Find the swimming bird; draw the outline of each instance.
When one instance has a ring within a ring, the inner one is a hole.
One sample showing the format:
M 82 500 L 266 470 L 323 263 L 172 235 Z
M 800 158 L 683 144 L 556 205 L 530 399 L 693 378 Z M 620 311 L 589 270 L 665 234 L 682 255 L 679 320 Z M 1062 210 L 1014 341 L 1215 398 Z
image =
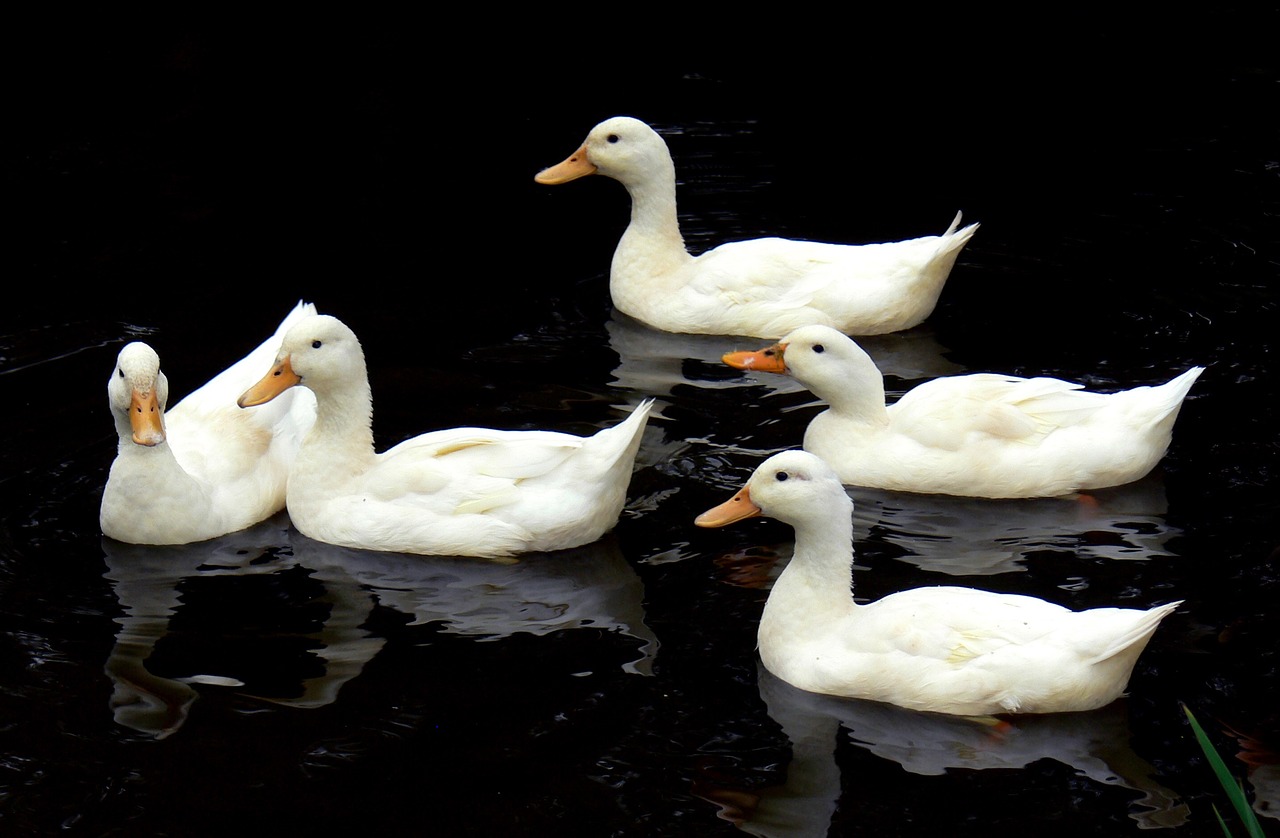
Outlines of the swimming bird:
M 129 342 L 119 353 L 107 389 L 119 440 L 100 506 L 100 524 L 103 534 L 118 541 L 141 544 L 183 544 L 207 540 L 252 526 L 285 508 L 287 474 L 303 437 L 315 418 L 315 401 L 309 393 L 298 393 L 255 415 L 238 409 L 235 399 L 277 355 L 286 328 L 316 310 L 312 303 L 299 302 L 268 340 L 168 409 L 169 385 L 156 350 L 142 341 Z
M 694 257 L 686 248 L 677 217 L 675 168 L 666 142 L 649 124 L 621 115 L 601 122 L 590 131 L 583 145 L 566 160 L 535 175 L 540 184 L 562 184 L 590 174 L 600 174 L 621 182 L 631 197 L 631 220 L 613 255 L 610 278 L 611 299 L 618 310 L 658 330 L 677 333 L 740 335 L 774 340 L 802 324 L 822 322 L 849 334 L 872 335 L 904 330 L 923 322 L 932 312 L 959 253 L 979 225 L 962 226 L 959 212 L 943 235 L 860 245 L 827 243 L 772 237 L 725 243 Z
M 1045 377 L 1026 378 L 984 373 L 938 377 L 913 388 L 892 405 L 886 405 L 883 376 L 867 353 L 851 338 L 829 327 L 817 325 L 798 328 L 775 345 L 756 351 L 726 353 L 722 361 L 738 369 L 790 374 L 829 405 L 807 425 L 802 447 L 826 460 L 847 485 L 899 491 L 993 498 L 1053 497 L 1128 483 L 1146 476 L 1167 453 L 1175 420 L 1190 389 L 1205 368 L 1195 366 L 1163 385 L 1139 387 L 1107 394 L 1084 390 L 1081 384 Z
M 879 701 L 910 709 L 966 716 L 1081 711 L 1103 707 L 1123 694 L 1137 661 L 1162 620 L 1182 603 L 1173 602 L 1147 610 L 1105 607 L 1074 611 L 1039 598 L 952 586 L 911 588 L 863 605 L 852 598 L 852 502 L 834 471 L 815 455 L 797 449 L 772 455 L 755 470 L 744 488 L 726 502 L 696 517 L 698 527 L 719 527 L 762 514 L 791 525 L 795 531 L 794 555 L 770 590 L 757 631 L 759 653 L 765 668 L 794 687 L 816 693 Z
M 288 478 L 287 509 L 295 528 L 311 539 L 350 548 L 408 553 L 499 558 L 527 552 L 546 552 L 580 546 L 600 538 L 619 518 L 652 400 L 646 400 L 624 421 L 589 437 L 539 430 L 512 431 L 465 427 L 420 434 L 380 453 L 375 450 L 372 429 L 372 397 L 363 349 L 355 333 L 338 318 L 321 314 L 296 323 L 286 334 L 273 367 L 237 400 L 243 408 L 265 405 L 298 384 L 314 393 L 317 405 L 316 425 L 304 441 Z

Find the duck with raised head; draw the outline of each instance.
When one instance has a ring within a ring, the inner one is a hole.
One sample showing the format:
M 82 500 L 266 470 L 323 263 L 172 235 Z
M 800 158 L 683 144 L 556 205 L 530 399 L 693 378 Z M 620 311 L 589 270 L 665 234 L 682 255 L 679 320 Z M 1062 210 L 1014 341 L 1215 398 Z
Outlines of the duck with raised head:
M 675 166 L 663 137 L 641 120 L 619 115 L 593 127 L 581 147 L 565 160 L 536 174 L 536 182 L 549 185 L 562 184 L 593 173 L 609 177 L 623 184 L 631 198 L 631 220 L 613 254 L 609 289 L 616 309 L 656 329 L 676 333 L 737 335 L 775 340 L 800 325 L 819 322 L 853 335 L 873 335 L 906 330 L 924 321 L 933 311 L 958 255 L 979 225 L 960 226 L 960 213 L 942 235 L 871 244 L 840 244 L 771 237 L 729 242 L 695 256 L 687 251 L 677 216 Z
M 626 420 L 587 437 L 541 430 L 500 430 L 466 427 L 424 433 L 380 453 L 375 450 L 372 428 L 372 397 L 362 345 L 353 331 L 335 316 L 319 315 L 299 321 L 286 335 L 273 367 L 237 400 L 241 407 L 257 409 L 299 385 L 315 394 L 317 414 L 315 426 L 302 445 L 289 477 L 287 508 L 293 525 L 310 539 L 352 548 L 407 553 L 495 558 L 572 548 L 595 541 L 615 526 L 621 512 L 652 401 L 646 399 Z
M 247 355 L 168 409 L 169 384 L 156 350 L 144 342 L 134 341 L 121 348 L 108 385 L 108 397 L 118 434 L 118 444 L 100 505 L 100 524 L 103 534 L 118 541 L 141 544 L 182 544 L 202 541 L 245 529 L 270 517 L 285 507 L 287 476 L 302 439 L 315 420 L 315 400 L 308 392 L 292 395 L 259 414 L 249 414 L 236 407 L 236 399 L 277 355 L 286 329 L 298 320 L 315 313 L 314 304 L 299 302 L 268 338 Z
M 951 586 L 911 588 L 863 605 L 852 598 L 852 502 L 834 471 L 817 456 L 795 449 L 765 459 L 738 494 L 696 518 L 698 527 L 718 527 L 763 514 L 793 526 L 795 533 L 794 554 L 768 594 L 757 633 L 760 658 L 768 671 L 797 688 L 816 693 L 884 702 L 909 709 L 965 716 L 1083 711 L 1103 707 L 1123 695 L 1138 659 L 1161 622 L 1182 603 L 1174 602 L 1148 609 L 1103 607 L 1077 611 L 1034 597 Z
M 804 449 L 825 459 L 847 485 L 897 491 L 991 498 L 1055 497 L 1130 483 L 1147 475 L 1166 454 L 1180 408 L 1203 368 L 1194 366 L 1166 383 L 1106 393 L 1087 391 L 1080 384 L 1049 377 L 1026 378 L 988 373 L 943 376 L 915 386 L 892 405 L 886 405 L 883 377 L 870 356 L 851 338 L 827 326 L 813 325 L 794 330 L 778 343 L 760 350 L 726 353 L 722 361 L 738 369 L 791 375 L 829 406 L 810 421 L 803 438 Z

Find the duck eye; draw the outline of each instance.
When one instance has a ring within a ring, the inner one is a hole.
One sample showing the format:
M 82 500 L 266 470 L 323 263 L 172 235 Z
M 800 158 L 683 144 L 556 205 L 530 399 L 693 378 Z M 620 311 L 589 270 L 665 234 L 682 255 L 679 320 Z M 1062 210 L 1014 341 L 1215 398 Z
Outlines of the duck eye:
M 611 134 L 607 136 L 607 141 L 612 144 L 619 142 L 620 138 L 617 134 Z
M 117 372 L 119 377 L 123 379 L 125 377 L 122 369 L 118 369 Z
M 776 478 L 780 483 L 789 479 L 789 475 L 786 471 L 781 471 L 776 474 Z
M 313 340 L 312 345 L 312 349 L 319 349 L 322 345 L 322 341 L 318 340 Z
M 813 346 L 813 352 L 819 354 L 823 353 L 825 351 L 825 347 L 821 344 L 817 344 Z

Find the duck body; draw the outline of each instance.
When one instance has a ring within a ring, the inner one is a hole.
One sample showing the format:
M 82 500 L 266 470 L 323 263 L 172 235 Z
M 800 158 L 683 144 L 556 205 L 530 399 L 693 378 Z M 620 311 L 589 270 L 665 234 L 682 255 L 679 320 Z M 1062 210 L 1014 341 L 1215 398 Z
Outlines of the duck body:
M 296 393 L 257 416 L 236 407 L 237 395 L 254 382 L 277 353 L 285 330 L 298 319 L 316 313 L 313 304 L 299 302 L 269 339 L 168 410 L 169 385 L 155 350 L 141 341 L 131 342 L 121 349 L 107 389 L 119 439 L 100 506 L 100 526 L 105 536 L 123 542 L 142 544 L 183 544 L 206 540 L 250 527 L 285 508 L 287 476 L 302 440 L 315 418 L 315 400 L 309 393 Z
M 828 327 L 808 326 L 794 331 L 777 344 L 756 352 L 729 353 L 723 360 L 740 369 L 789 373 L 830 405 L 807 426 L 802 446 L 831 465 L 847 485 L 898 491 L 995 498 L 1053 497 L 1130 483 L 1147 475 L 1168 451 L 1175 421 L 1187 394 L 1204 369 L 1196 366 L 1159 386 L 1143 386 L 1108 394 L 1084 390 L 1080 384 L 1047 377 L 1028 378 L 984 373 L 939 377 L 915 387 L 892 405 L 886 405 L 883 378 L 870 357 L 852 339 Z
M 737 335 L 775 339 L 802 325 L 821 322 L 848 334 L 875 335 L 908 329 L 923 322 L 932 312 L 959 253 L 979 225 L 960 226 L 960 213 L 941 236 L 927 236 L 903 241 L 857 245 L 774 238 L 762 238 L 727 243 L 696 256 L 688 253 L 677 220 L 675 168 L 665 141 L 645 123 L 629 117 L 614 117 L 594 127 L 581 148 L 565 161 L 538 174 L 536 181 L 554 185 L 599 172 L 622 183 L 631 197 L 631 220 L 615 251 L 610 272 L 610 293 L 616 309 L 656 329 L 679 333 Z
M 548 431 L 510 431 L 458 427 L 419 435 L 382 452 L 375 451 L 371 427 L 372 403 L 363 351 L 354 333 L 338 319 L 319 315 L 299 324 L 287 335 L 274 368 L 240 398 L 240 405 L 257 409 L 298 383 L 315 392 L 318 419 L 302 446 L 290 474 L 286 506 L 294 526 L 308 538 L 350 548 L 421 554 L 496 557 L 571 548 L 595 541 L 617 524 L 652 401 L 646 401 L 623 422 L 587 437 Z
M 745 489 L 729 501 L 699 516 L 699 526 L 721 526 L 756 515 L 770 515 L 795 527 L 795 554 L 771 589 L 758 630 L 759 654 L 768 671 L 798 688 L 817 693 L 885 702 L 910 709 L 968 716 L 1008 713 L 1047 713 L 1092 710 L 1106 705 L 1122 695 L 1137 661 L 1161 621 L 1176 609 L 1180 601 L 1150 609 L 1100 608 L 1077 612 L 1037 598 L 950 586 L 910 589 L 864 605 L 851 597 L 852 503 L 834 471 L 818 457 L 803 451 L 787 451 L 769 458 L 756 470 Z

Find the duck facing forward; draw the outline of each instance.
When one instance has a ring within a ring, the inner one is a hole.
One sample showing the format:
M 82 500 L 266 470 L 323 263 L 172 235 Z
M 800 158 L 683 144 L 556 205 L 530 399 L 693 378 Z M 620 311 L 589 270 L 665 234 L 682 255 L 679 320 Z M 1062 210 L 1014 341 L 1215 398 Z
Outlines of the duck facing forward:
M 642 121 L 620 115 L 593 127 L 582 146 L 566 160 L 539 173 L 534 180 L 547 185 L 562 184 L 590 174 L 601 174 L 621 182 L 631 197 L 631 220 L 613 255 L 610 282 L 612 301 L 620 311 L 656 329 L 676 333 L 739 335 L 775 340 L 803 323 L 826 323 L 848 334 L 873 335 L 905 330 L 923 322 L 933 311 L 958 255 L 979 225 L 960 226 L 960 213 L 944 234 L 894 242 L 854 245 L 773 238 L 760 238 L 723 244 L 696 257 L 687 251 L 677 219 L 675 166 L 663 137 Z
M 985 373 L 939 377 L 917 386 L 886 407 L 883 377 L 867 353 L 847 336 L 825 326 L 806 326 L 792 332 L 779 343 L 758 351 L 726 353 L 722 361 L 738 369 L 791 374 L 830 407 L 813 418 L 804 433 L 803 448 L 827 461 L 847 485 L 898 491 L 992 498 L 1055 497 L 1134 482 L 1149 473 L 1168 451 L 1174 423 L 1190 388 L 1204 369 L 1196 366 L 1166 383 L 1107 394 L 1084 390 L 1080 384 L 1047 377 L 1027 378 Z
M 561 432 L 458 428 L 421 434 L 380 453 L 373 446 L 371 393 L 363 348 L 352 330 L 335 317 L 320 315 L 300 321 L 286 334 L 274 367 L 237 400 L 241 407 L 264 405 L 299 384 L 315 393 L 317 423 L 304 442 L 289 477 L 287 508 L 294 527 L 311 539 L 351 548 L 419 554 L 494 557 L 571 548 L 595 541 L 617 524 L 652 401 L 643 402 L 624 422 L 585 438 Z
M 248 414 L 235 406 L 238 395 L 260 377 L 260 370 L 276 356 L 287 327 L 316 311 L 312 304 L 300 302 L 266 341 L 168 410 L 169 384 L 154 348 L 137 340 L 122 348 L 108 384 L 108 397 L 120 440 L 99 507 L 102 533 L 118 541 L 141 544 L 183 544 L 207 540 L 250 527 L 285 507 L 287 474 L 303 437 L 315 419 L 315 402 L 309 393 L 298 393 L 257 415 Z
M 1175 611 L 1180 601 L 1150 609 L 1098 608 L 1077 612 L 1034 597 L 947 586 L 909 589 L 864 605 L 852 599 L 852 502 L 834 472 L 816 456 L 802 451 L 787 451 L 770 457 L 755 470 L 743 491 L 695 519 L 698 526 L 717 527 L 762 514 L 790 524 L 795 529 L 795 553 L 770 591 L 758 629 L 758 649 L 765 668 L 792 685 L 811 692 L 885 702 L 910 709 L 968 716 L 1008 713 L 1047 713 L 1089 710 L 1105 706 L 1123 694 L 1137 660 L 1163 618 Z

